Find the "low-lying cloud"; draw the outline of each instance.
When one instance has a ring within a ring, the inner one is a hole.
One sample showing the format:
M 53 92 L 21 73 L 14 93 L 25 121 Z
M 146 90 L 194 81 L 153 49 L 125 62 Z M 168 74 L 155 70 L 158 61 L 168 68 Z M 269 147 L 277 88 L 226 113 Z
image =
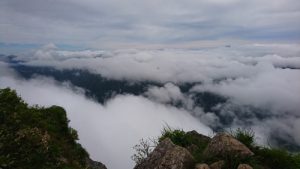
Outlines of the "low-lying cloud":
M 249 44 L 228 48 L 224 47 L 192 50 L 184 49 L 144 50 L 139 50 L 135 49 L 127 50 L 97 51 L 86 51 L 74 52 L 62 51 L 53 47 L 51 45 L 19 58 L 26 61 L 25 65 L 42 66 L 51 66 L 60 69 L 86 69 L 95 74 L 100 74 L 105 77 L 115 79 L 124 79 L 138 81 L 142 81 L 146 80 L 162 82 L 173 82 L 177 83 L 184 82 L 188 82 L 211 81 L 217 79 L 230 78 L 247 77 L 256 76 L 261 72 L 263 68 L 260 63 L 267 63 L 276 67 L 300 68 L 299 53 L 300 55 L 300 45 L 296 44 L 271 45 L 265 44 Z
M 195 129 L 205 134 L 209 133 L 216 129 L 252 128 L 258 137 L 258 142 L 265 145 L 271 144 L 277 146 L 293 145 L 299 149 L 300 145 L 299 133 L 300 129 L 300 96 L 300 44 L 250 44 L 213 48 L 187 49 L 140 50 L 136 49 L 101 51 L 64 51 L 51 44 L 34 52 L 14 58 L 23 61 L 20 65 L 42 67 L 47 66 L 59 70 L 72 69 L 86 70 L 90 73 L 109 79 L 120 80 L 130 83 L 149 82 L 147 89 L 138 94 L 113 95 L 102 105 L 84 96 L 83 91 L 66 82 L 56 82 L 39 77 L 28 81 L 17 78 L 11 78 L 9 70 L 5 73 L 0 72 L 0 87 L 9 86 L 17 89 L 27 102 L 33 104 L 50 105 L 55 104 L 65 107 L 71 120 L 71 125 L 79 131 L 80 140 L 94 158 L 101 161 L 114 168 L 118 168 L 126 166 L 133 167 L 129 156 L 133 153 L 131 147 L 140 139 L 159 135 L 160 130 L 165 123 L 188 130 Z M 201 103 L 210 103 L 211 108 Z M 8 70 L 8 67 L 0 69 Z M 211 93 L 217 95 L 212 97 Z
M 0 76 L 0 88 L 9 87 L 15 90 L 21 95 L 23 99 L 31 105 L 37 104 L 43 106 L 59 105 L 66 109 L 68 118 L 71 120 L 70 125 L 77 130 L 80 138 L 79 142 L 85 147 L 93 159 L 103 162 L 110 168 L 133 168 L 134 162 L 129 158 L 134 152 L 132 148 L 142 138 L 155 138 L 159 136 L 161 131 L 166 124 L 176 128 L 181 128 L 185 130 L 196 130 L 201 133 L 208 134 L 212 134 L 212 130 L 208 127 L 204 125 L 185 110 L 153 102 L 146 98 L 141 96 L 125 95 L 118 95 L 113 98 L 103 105 L 85 97 L 80 90 L 71 89 L 69 85 L 64 85 L 47 78 L 41 77 L 29 80 L 28 81 L 5 76 Z

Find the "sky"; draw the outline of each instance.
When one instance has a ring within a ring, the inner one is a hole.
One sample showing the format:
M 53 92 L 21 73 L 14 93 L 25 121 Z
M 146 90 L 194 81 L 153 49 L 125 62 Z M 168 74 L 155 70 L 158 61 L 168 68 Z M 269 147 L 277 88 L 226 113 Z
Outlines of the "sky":
M 28 0 L 24 1 L 16 0 L 2 0 L 0 3 L 0 49 L 4 52 L 8 53 L 41 46 L 45 44 L 52 43 L 56 44 L 67 49 L 96 49 L 119 48 L 149 48 L 182 47 L 196 47 L 208 45 L 216 45 L 232 43 L 240 43 L 246 41 L 279 41 L 284 42 L 299 41 L 300 35 L 300 2 L 297 0 L 253 0 L 249 1 L 239 0 L 188 0 L 184 1 L 178 0 L 146 0 L 142 1 L 138 0 L 58 0 Z M 11 46 L 9 50 L 7 46 Z

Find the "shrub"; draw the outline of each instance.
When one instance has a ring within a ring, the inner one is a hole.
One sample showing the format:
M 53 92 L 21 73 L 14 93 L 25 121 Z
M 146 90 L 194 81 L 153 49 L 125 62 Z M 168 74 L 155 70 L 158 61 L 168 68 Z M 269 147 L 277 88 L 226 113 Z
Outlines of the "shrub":
M 254 152 L 257 160 L 262 164 L 269 167 L 269 168 L 276 169 L 299 169 L 300 167 L 300 154 L 292 154 L 285 150 L 273 148 L 262 148 Z
M 140 164 L 144 159 L 148 157 L 153 150 L 157 145 L 157 143 L 156 139 L 152 139 L 144 140 L 146 139 L 141 139 L 139 142 L 139 144 L 137 144 L 132 148 L 134 149 L 136 153 L 131 156 L 131 158 L 136 164 Z
M 70 168 L 77 169 L 86 167 L 86 160 L 89 156 L 87 152 L 76 141 L 78 137 L 76 130 L 68 127 L 68 121 L 65 110 L 62 108 L 57 106 L 53 106 L 49 108 L 44 108 L 36 106 L 30 107 L 18 96 L 15 91 L 8 88 L 4 89 L 0 89 L 0 168 L 28 169 L 51 168 Z
M 252 150 L 255 145 L 255 135 L 253 130 L 249 129 L 243 129 L 239 128 L 235 131 L 231 131 L 231 135 L 236 139 L 238 140 L 246 146 Z
M 175 144 L 180 146 L 185 147 L 189 145 L 190 145 L 189 141 L 186 134 L 183 130 L 177 129 L 175 129 L 175 130 L 168 126 L 166 127 L 164 127 L 162 131 L 162 135 L 159 139 L 159 142 L 166 138 L 172 139 L 170 140 Z
M 173 143 L 177 145 L 188 149 L 193 156 L 197 163 L 198 162 L 203 162 L 204 159 L 203 158 L 202 154 L 204 150 L 207 146 L 208 144 L 208 140 L 202 138 L 197 136 L 199 134 L 198 133 L 194 131 L 190 132 L 186 132 L 181 129 L 173 129 L 169 126 L 168 125 L 162 129 L 162 135 L 159 139 L 159 141 L 161 141 L 166 138 L 169 138 Z

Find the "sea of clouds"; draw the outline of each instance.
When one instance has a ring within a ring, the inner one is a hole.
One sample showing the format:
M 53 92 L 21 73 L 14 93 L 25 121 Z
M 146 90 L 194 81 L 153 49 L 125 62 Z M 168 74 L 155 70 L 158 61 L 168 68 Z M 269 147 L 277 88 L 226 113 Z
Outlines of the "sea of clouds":
M 165 124 L 186 130 L 194 130 L 207 135 L 213 135 L 213 130 L 217 125 L 227 129 L 232 129 L 240 127 L 251 128 L 256 132 L 257 140 L 260 144 L 268 145 L 273 140 L 269 140 L 276 133 L 280 138 L 289 140 L 293 144 L 300 146 L 300 48 L 300 44 L 247 44 L 238 46 L 192 49 L 165 49 L 139 50 L 135 49 L 100 51 L 87 50 L 83 51 L 66 51 L 58 49 L 55 45 L 49 44 L 40 49 L 24 54 L 18 55 L 16 59 L 23 61 L 22 65 L 33 66 L 50 66 L 59 70 L 68 69 L 83 69 L 110 79 L 124 80 L 132 82 L 152 81 L 164 84 L 160 87 L 156 86 L 149 87 L 147 91 L 141 95 L 126 94 L 113 96 L 105 104 L 101 104 L 92 99 L 85 96 L 82 88 L 78 88 L 67 82 L 59 82 L 47 77 L 36 76 L 28 80 L 23 79 L 9 67 L 8 63 L 0 62 L 0 87 L 10 87 L 14 89 L 31 105 L 37 104 L 43 106 L 58 105 L 65 108 L 71 121 L 70 125 L 79 131 L 79 141 L 88 151 L 93 159 L 103 162 L 110 168 L 132 168 L 134 164 L 129 157 L 134 153 L 132 147 L 142 138 L 157 137 Z M 210 92 L 227 98 L 226 102 L 215 107 L 220 110 L 218 116 L 212 112 L 205 112 L 201 106 L 197 105 L 192 96 L 202 92 Z M 190 91 L 183 93 L 178 86 L 186 83 L 194 84 Z M 219 121 L 228 117 L 232 119 L 230 123 L 225 125 Z M 180 102 L 182 106 L 176 107 L 170 102 Z M 251 112 L 254 109 L 260 110 L 256 112 Z

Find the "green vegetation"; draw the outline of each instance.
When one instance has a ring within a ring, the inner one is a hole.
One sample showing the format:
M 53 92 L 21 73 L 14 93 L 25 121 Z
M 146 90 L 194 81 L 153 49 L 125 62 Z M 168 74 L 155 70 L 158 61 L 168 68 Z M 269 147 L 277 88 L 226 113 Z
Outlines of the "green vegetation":
M 237 158 L 234 154 L 230 154 L 225 158 L 214 157 L 209 159 L 205 158 L 202 154 L 204 150 L 208 144 L 208 141 L 203 138 L 199 138 L 200 135 L 190 134 L 194 132 L 185 132 L 179 129 L 172 129 L 168 126 L 162 130 L 162 136 L 158 139 L 160 141 L 166 138 L 170 138 L 174 144 L 187 148 L 191 152 L 195 159 L 197 163 L 206 163 L 210 164 L 220 160 L 224 160 L 225 162 L 224 168 L 229 169 L 236 169 L 238 165 L 242 163 L 246 163 L 250 165 L 255 169 L 300 169 L 300 154 L 294 154 L 284 150 L 273 148 L 262 147 L 258 146 L 255 142 L 255 134 L 252 130 L 248 130 L 238 129 L 231 133 L 232 136 L 247 146 L 255 155 L 251 157 L 245 158 Z
M 254 149 L 255 143 L 255 136 L 254 132 L 250 129 L 246 130 L 247 129 L 241 129 L 239 128 L 235 131 L 231 131 L 231 135 L 242 143 L 246 146 L 252 150 Z
M 5 89 L 0 89 L 0 168 L 29 169 L 49 169 L 56 168 L 61 169 L 73 169 L 86 168 L 86 161 L 89 156 L 87 152 L 76 141 L 78 138 L 76 130 L 68 127 L 68 121 L 65 110 L 63 108 L 56 106 L 45 108 L 36 106 L 32 107 L 28 106 L 13 90 L 7 88 Z
M 178 129 L 172 129 L 171 127 L 167 126 L 162 130 L 162 136 L 157 140 L 161 141 L 166 138 L 170 138 L 173 143 L 177 145 L 181 146 L 188 149 L 192 154 L 196 161 L 200 162 L 204 162 L 203 161 L 202 153 L 208 144 L 209 140 L 208 138 L 204 137 L 203 137 L 196 132 L 195 131 L 187 132 L 182 131 L 184 130 Z
M 191 143 L 187 135 L 184 131 L 179 129 L 173 130 L 168 126 L 164 128 L 162 132 L 162 136 L 159 139 L 159 141 L 161 141 L 166 138 L 170 138 L 174 144 L 184 147 L 186 147 L 190 145 Z

